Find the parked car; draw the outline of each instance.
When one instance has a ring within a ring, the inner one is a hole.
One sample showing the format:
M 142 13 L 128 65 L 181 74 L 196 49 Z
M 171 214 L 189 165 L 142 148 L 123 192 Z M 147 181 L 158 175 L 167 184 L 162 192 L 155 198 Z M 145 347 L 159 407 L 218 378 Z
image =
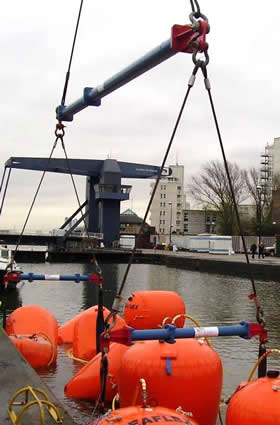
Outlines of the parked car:
M 275 254 L 275 245 L 271 246 L 266 247 L 265 245 L 264 251 L 266 256 L 274 256 Z

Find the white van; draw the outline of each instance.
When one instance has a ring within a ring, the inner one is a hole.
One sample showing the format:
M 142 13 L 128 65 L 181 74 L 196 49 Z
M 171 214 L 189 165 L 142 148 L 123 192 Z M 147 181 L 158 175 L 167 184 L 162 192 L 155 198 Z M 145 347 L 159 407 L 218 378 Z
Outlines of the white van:
M 135 247 L 135 235 L 121 235 L 120 238 L 120 245 L 119 243 L 120 248 L 128 249 L 132 249 L 131 250 Z

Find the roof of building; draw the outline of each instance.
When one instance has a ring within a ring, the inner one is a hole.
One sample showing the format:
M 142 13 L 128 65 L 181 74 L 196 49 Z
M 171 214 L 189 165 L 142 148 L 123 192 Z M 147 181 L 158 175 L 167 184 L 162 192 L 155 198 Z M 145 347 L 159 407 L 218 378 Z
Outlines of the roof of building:
M 141 218 L 135 213 L 130 209 L 128 209 L 126 210 L 120 214 L 120 223 L 123 224 L 141 224 L 142 222 L 142 218 Z

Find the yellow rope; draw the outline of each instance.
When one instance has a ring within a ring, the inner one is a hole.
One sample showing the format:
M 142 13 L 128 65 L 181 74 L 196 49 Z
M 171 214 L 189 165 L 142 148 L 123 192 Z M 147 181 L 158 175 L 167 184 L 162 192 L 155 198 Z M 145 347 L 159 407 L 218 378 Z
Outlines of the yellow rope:
M 67 353 L 68 357 L 76 361 L 78 361 L 84 364 L 88 363 L 88 360 L 82 359 L 74 356 L 73 353 L 73 349 L 71 348 L 70 347 L 67 351 Z
M 176 321 L 177 320 L 182 317 L 186 318 L 192 321 L 197 327 L 201 327 L 200 323 L 196 319 L 191 316 L 187 314 L 179 314 L 175 316 L 174 316 L 171 323 L 174 325 Z M 205 339 L 209 347 L 211 347 L 213 349 L 212 345 L 209 339 L 210 338 L 205 337 Z
M 172 318 L 168 316 L 164 318 L 162 322 L 162 325 L 160 327 L 162 328 L 166 325 L 169 320 L 170 324 L 172 322 Z
M 49 339 L 48 335 L 43 332 L 39 331 L 32 335 L 32 337 L 35 336 L 40 335 L 42 336 L 50 343 L 51 347 L 51 357 L 49 361 L 47 366 L 50 366 L 53 362 L 56 354 L 55 351 L 54 345 L 50 338 Z
M 250 382 L 250 381 L 254 375 L 257 368 L 264 358 L 271 354 L 276 354 L 280 355 L 280 350 L 278 349 L 270 349 L 259 358 L 255 364 L 248 378 L 248 382 Z
M 44 406 L 46 406 L 47 411 L 54 421 L 58 424 L 62 424 L 63 420 L 59 410 L 49 399 L 47 395 L 43 390 L 29 386 L 27 386 L 22 388 L 14 394 L 10 400 L 8 407 L 8 413 L 11 420 L 14 425 L 20 425 L 21 418 L 24 412 L 30 407 L 36 404 L 39 406 L 40 414 L 40 419 L 41 425 L 45 425 L 45 421 Z M 15 399 L 24 392 L 25 401 L 17 402 L 16 403 Z M 14 406 L 23 406 L 17 413 L 11 408 Z M 33 400 L 29 401 L 30 394 L 33 398 Z M 42 399 L 39 398 L 38 394 L 44 398 Z
M 116 403 L 119 402 L 120 399 L 119 394 L 118 392 L 114 397 L 112 401 L 112 410 L 114 411 L 116 408 Z
M 48 335 L 43 332 L 39 331 L 32 334 L 11 334 L 8 336 L 14 336 L 12 337 L 18 338 L 25 337 L 31 339 L 35 339 L 35 337 L 40 335 L 44 338 L 50 343 L 51 347 L 51 356 L 47 366 L 49 366 L 52 364 L 56 353 L 55 352 L 54 344 L 48 336 Z

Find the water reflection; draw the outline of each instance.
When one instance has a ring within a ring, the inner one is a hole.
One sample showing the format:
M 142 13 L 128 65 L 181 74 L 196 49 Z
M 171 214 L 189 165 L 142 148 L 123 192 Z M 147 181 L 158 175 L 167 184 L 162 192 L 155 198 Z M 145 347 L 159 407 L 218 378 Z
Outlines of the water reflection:
M 118 280 L 118 264 L 102 264 L 102 273 L 104 280 L 103 290 L 104 302 L 105 306 L 110 309 L 117 292 Z M 82 306 L 84 310 L 94 305 L 98 304 L 98 286 L 95 284 L 83 283 L 83 293 Z M 83 267 L 83 274 L 93 273 L 92 265 L 84 264 Z
M 250 281 L 246 279 L 175 269 L 157 265 L 133 264 L 131 268 L 123 294 L 124 302 L 130 293 L 137 290 L 174 290 L 182 296 L 186 304 L 188 313 L 200 321 L 202 326 L 236 324 L 243 320 L 255 322 L 255 304 L 247 298 L 252 291 Z M 88 283 L 42 281 L 35 283 L 27 283 L 17 291 L 9 295 L 8 302 L 9 311 L 23 304 L 37 304 L 51 311 L 61 325 L 81 311 L 97 303 L 98 295 L 97 286 Z M 233 392 L 240 381 L 246 380 L 257 358 L 258 348 L 258 340 L 254 339 L 249 341 L 237 337 L 229 338 L 212 338 L 212 343 L 222 359 L 224 371 L 224 387 L 223 392 L 227 397 Z M 67 357 L 66 347 L 59 347 L 57 367 L 47 372 L 42 373 L 43 379 L 67 407 L 74 418 L 79 423 L 86 422 L 91 416 L 91 404 L 67 399 L 64 395 L 64 386 L 73 375 L 81 366 Z M 279 318 L 280 314 L 280 283 L 256 281 L 259 298 L 264 310 L 269 332 L 268 348 L 278 348 L 280 336 Z M 105 306 L 110 308 L 126 269 L 126 264 L 103 264 Z M 53 274 L 88 273 L 94 272 L 92 265 L 76 264 L 47 264 L 23 265 L 25 272 Z M 279 368 L 279 358 L 269 357 L 269 368 Z
M 2 319 L 4 312 L 5 312 L 7 316 L 13 311 L 18 308 L 22 306 L 22 300 L 19 289 L 18 290 L 14 290 L 6 292 L 5 290 L 1 291 L 0 294 L 0 299 L 2 304 L 1 307 L 0 312 L 0 316 Z M 20 284 L 21 288 L 22 284 Z

